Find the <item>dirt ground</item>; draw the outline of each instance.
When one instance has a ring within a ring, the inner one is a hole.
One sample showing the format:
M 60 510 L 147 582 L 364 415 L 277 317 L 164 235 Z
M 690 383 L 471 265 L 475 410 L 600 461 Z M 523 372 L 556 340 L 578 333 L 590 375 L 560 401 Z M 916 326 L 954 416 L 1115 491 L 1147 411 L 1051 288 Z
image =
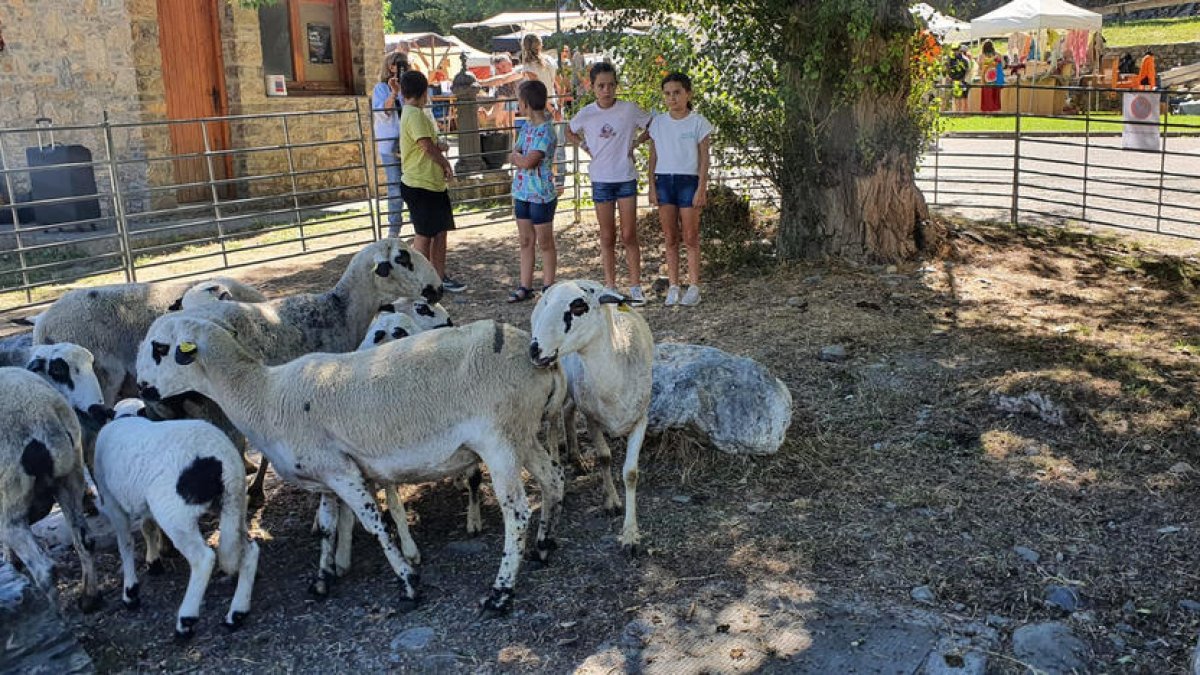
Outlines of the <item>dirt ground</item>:
M 1168 258 L 1132 242 L 1054 230 L 1019 230 L 975 224 L 957 238 L 955 258 L 898 267 L 794 265 L 708 280 L 702 306 L 670 309 L 654 301 L 643 310 L 658 340 L 708 344 L 761 361 L 790 387 L 796 403 L 786 445 L 772 458 L 733 458 L 668 438 L 646 442 L 638 512 L 648 555 L 628 560 L 615 542 L 621 519 L 603 516 L 597 475 L 570 479 L 558 552 L 545 569 L 523 566 L 513 615 L 482 621 L 475 610 L 497 570 L 502 527 L 494 502 L 484 502 L 485 533 L 469 540 L 464 531 L 465 496 L 448 481 L 410 489 L 414 535 L 422 551 L 420 608 L 402 615 L 391 608 L 397 587 L 377 545 L 358 532 L 353 569 L 323 601 L 307 594 L 319 547 L 310 530 L 317 497 L 274 481 L 258 525 L 264 543 L 253 611 L 242 630 L 228 634 L 218 625 L 234 590 L 230 579 L 214 578 L 194 641 L 180 645 L 172 639 L 173 616 L 187 580 L 186 562 L 168 558 L 166 576 L 143 578 L 141 610 L 126 612 L 119 603 L 119 562 L 113 550 L 99 555 L 106 605 L 97 615 L 67 614 L 99 670 L 202 672 L 568 672 L 582 665 L 594 672 L 785 672 L 820 632 L 789 642 L 761 628 L 785 613 L 799 622 L 832 606 L 916 608 L 910 591 L 924 585 L 933 592 L 927 609 L 952 620 L 987 622 L 998 629 L 988 672 L 1022 672 L 1008 645 L 1012 629 L 1032 621 L 1063 620 L 1088 644 L 1096 672 L 1183 672 L 1200 626 L 1200 602 L 1197 384 L 1200 376 L 1200 303 L 1191 282 L 1200 278 L 1195 259 Z M 451 267 L 472 289 L 446 303 L 457 323 L 496 317 L 527 328 L 532 303 L 505 305 L 515 270 L 514 241 L 481 233 L 452 242 Z M 339 276 L 348 255 L 317 264 L 254 270 L 243 275 L 272 294 L 327 288 Z M 561 234 L 562 278 L 599 276 L 594 236 L 586 224 Z M 659 640 L 731 640 L 722 661 L 684 667 L 664 655 L 690 652 L 642 650 L 655 630 Z M 1046 585 L 1074 587 L 1083 606 L 1070 616 L 1043 603 Z M 78 565 L 64 561 L 65 603 L 77 593 Z M 848 358 L 834 363 L 817 358 L 827 345 L 844 345 Z M 1025 412 L 1002 409 L 1020 398 Z

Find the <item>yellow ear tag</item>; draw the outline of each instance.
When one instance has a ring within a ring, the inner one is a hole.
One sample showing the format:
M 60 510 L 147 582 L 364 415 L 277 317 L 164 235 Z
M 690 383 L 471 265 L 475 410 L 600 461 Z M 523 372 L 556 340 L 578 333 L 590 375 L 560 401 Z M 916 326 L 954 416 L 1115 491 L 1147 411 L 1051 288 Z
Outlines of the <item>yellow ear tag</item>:
M 184 354 L 189 354 L 195 352 L 197 348 L 196 344 L 191 342 L 182 342 L 179 344 L 178 351 Z
M 624 303 L 622 303 L 617 306 L 618 311 L 624 312 L 628 312 L 632 311 L 628 305 Z

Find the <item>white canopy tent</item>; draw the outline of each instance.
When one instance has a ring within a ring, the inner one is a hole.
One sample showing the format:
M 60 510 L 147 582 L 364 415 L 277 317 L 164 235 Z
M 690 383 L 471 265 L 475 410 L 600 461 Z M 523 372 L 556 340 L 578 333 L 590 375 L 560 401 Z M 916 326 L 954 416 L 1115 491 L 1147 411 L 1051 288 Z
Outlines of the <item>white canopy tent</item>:
M 453 35 L 444 36 L 436 33 L 426 32 L 424 33 L 398 33 L 385 35 L 385 44 L 390 52 L 399 44 L 404 43 L 409 50 L 410 60 L 415 62 L 425 72 L 435 68 L 442 59 L 447 58 L 451 60 L 451 72 L 457 72 L 459 65 L 459 56 L 466 52 L 468 59 L 468 67 L 490 67 L 490 54 L 475 48 Z
M 1079 30 L 1100 31 L 1102 24 L 1102 16 L 1097 13 L 1078 7 L 1062 0 L 1015 0 L 970 22 L 971 35 L 974 40 L 1007 35 L 1016 32 L 1033 32 L 1050 29 L 1059 30 Z
M 557 30 L 556 19 L 561 19 L 561 27 L 564 32 L 581 25 L 588 20 L 588 16 L 580 12 L 504 12 L 478 22 L 469 22 L 454 24 L 454 29 L 487 28 L 519 27 L 525 32 L 552 33 Z
M 928 30 L 942 43 L 965 42 L 971 39 L 971 25 L 941 13 L 931 6 L 923 2 L 910 6 L 910 13 L 920 18 L 925 24 Z

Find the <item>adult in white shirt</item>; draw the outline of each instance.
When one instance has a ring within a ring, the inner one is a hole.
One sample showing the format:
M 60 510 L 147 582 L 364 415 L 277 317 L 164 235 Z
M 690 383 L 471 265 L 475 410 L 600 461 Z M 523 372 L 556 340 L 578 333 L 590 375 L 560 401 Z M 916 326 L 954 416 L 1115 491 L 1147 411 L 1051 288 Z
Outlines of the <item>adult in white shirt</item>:
M 636 226 L 637 172 L 631 155 L 638 141 L 638 130 L 646 128 L 651 116 L 632 102 L 616 100 L 617 74 L 611 63 L 599 62 L 592 66 L 590 76 L 596 101 L 586 106 L 571 119 L 567 131 L 568 140 L 577 145 L 582 139 L 593 160 L 589 164 L 593 200 L 600 229 L 601 258 L 607 287 L 616 288 L 615 266 L 616 212 L 620 211 L 621 231 L 629 273 L 629 298 L 632 305 L 646 304 L 640 278 L 640 249 Z
M 398 237 L 401 228 L 403 203 L 400 191 L 402 173 L 399 155 L 399 119 L 402 103 L 397 102 L 400 91 L 399 77 L 408 70 L 407 56 L 397 50 L 387 55 L 382 65 L 379 80 L 373 87 L 371 101 L 373 126 L 380 166 L 384 169 L 386 180 L 388 237 Z
M 706 201 L 709 176 L 709 144 L 713 128 L 706 118 L 691 110 L 692 82 L 685 73 L 670 73 L 662 82 L 663 95 L 668 111 L 653 117 L 648 130 L 652 143 L 649 164 L 650 202 L 657 206 L 665 243 L 669 282 L 665 304 L 692 306 L 700 303 L 700 250 L 699 227 L 700 212 Z M 679 283 L 680 231 L 688 252 L 689 288 L 682 295 Z

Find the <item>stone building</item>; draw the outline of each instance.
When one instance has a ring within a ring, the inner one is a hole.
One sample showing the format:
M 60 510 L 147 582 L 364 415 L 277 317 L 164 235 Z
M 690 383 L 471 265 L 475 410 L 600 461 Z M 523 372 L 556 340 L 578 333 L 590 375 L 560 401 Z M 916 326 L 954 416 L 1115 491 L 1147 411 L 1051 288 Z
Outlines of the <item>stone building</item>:
M 380 0 L 281 0 L 263 9 L 251 9 L 231 0 L 0 0 L 0 31 L 7 48 L 0 52 L 0 129 L 32 126 L 36 117 L 50 117 L 57 126 L 99 123 L 105 110 L 115 125 L 113 140 L 117 158 L 136 160 L 120 169 L 122 190 L 153 195 L 153 201 L 192 201 L 207 197 L 204 187 L 154 192 L 153 187 L 204 181 L 210 171 L 221 177 L 241 178 L 286 173 L 290 158 L 282 151 L 239 151 L 283 144 L 283 131 L 280 119 L 249 119 L 215 123 L 161 124 L 166 120 L 353 108 L 362 103 L 362 129 L 370 125 L 365 94 L 372 87 L 385 48 Z M 290 160 L 298 171 L 360 164 L 362 160 L 357 138 L 360 117 L 353 113 L 332 117 L 288 119 L 290 141 L 300 144 L 355 138 L 353 143 L 295 149 Z M 362 171 L 298 176 L 300 190 L 362 182 Z M 229 196 L 278 193 L 280 178 L 231 182 Z M 83 143 L 101 160 L 104 137 L 98 131 L 60 132 L 59 142 Z M 34 140 L 9 135 L 3 148 L 10 168 L 25 161 L 21 146 Z M 204 152 L 206 140 L 210 150 L 234 150 L 218 156 L 211 169 L 205 159 L 155 159 Z M 287 96 L 267 96 L 266 75 L 285 75 Z

